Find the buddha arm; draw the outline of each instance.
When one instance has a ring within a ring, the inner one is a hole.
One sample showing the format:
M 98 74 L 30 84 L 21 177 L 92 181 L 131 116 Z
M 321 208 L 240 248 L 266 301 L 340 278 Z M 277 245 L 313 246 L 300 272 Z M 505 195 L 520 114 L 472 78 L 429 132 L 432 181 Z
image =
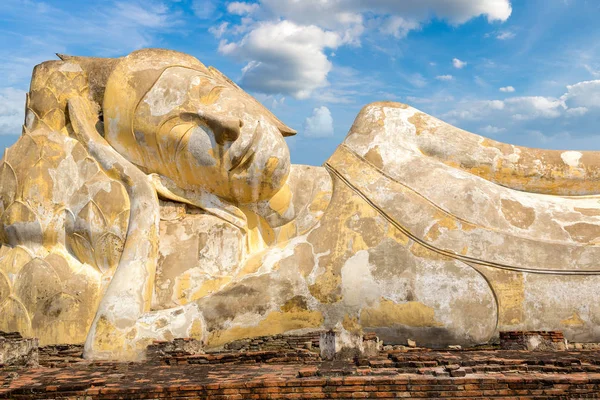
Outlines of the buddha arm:
M 149 311 L 150 307 L 158 253 L 158 237 L 159 207 L 156 192 L 145 174 L 117 153 L 98 133 L 93 124 L 93 115 L 88 101 L 79 97 L 74 97 L 68 101 L 69 115 L 74 131 L 81 143 L 85 145 L 89 153 L 97 159 L 108 174 L 124 184 L 128 192 L 131 204 L 130 221 L 124 248 L 119 263 L 110 283 L 100 303 L 86 341 L 84 352 L 85 357 L 102 358 L 100 343 L 112 340 L 107 336 L 119 334 L 113 330 L 117 327 L 121 330 L 130 329 L 145 312 Z M 129 351 L 124 349 L 110 349 L 111 352 Z M 115 356 L 109 352 L 108 356 Z

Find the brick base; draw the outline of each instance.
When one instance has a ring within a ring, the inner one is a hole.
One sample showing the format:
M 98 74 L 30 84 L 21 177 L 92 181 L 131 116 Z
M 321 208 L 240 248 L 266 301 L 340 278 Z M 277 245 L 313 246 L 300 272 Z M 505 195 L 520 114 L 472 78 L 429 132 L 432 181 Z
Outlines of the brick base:
M 50 368 L 47 364 L 35 369 L 0 370 L 0 399 L 15 399 L 63 398 L 70 399 L 150 399 L 167 398 L 190 399 L 300 399 L 415 398 L 600 398 L 600 353 L 593 351 L 538 352 L 514 351 L 444 351 L 416 350 L 381 353 L 378 357 L 360 360 L 301 363 L 250 363 L 246 356 L 243 364 L 189 364 L 159 365 L 147 363 L 77 362 L 65 367 Z M 183 361 L 185 357 L 178 356 L 177 361 Z M 199 355 L 190 355 L 191 360 Z

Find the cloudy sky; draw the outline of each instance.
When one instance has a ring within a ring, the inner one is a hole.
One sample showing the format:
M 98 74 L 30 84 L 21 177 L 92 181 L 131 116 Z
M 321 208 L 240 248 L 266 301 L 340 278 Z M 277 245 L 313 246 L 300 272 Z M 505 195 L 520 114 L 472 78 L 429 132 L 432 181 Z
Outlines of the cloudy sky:
M 379 99 L 404 102 L 462 128 L 504 142 L 534 147 L 600 150 L 600 2 L 595 0 L 270 0 L 241 1 L 191 0 L 109 0 L 87 1 L 57 0 L 0 0 L 0 146 L 10 146 L 18 137 L 23 119 L 24 99 L 33 66 L 59 53 L 113 57 L 144 47 L 164 47 L 190 53 L 208 65 L 213 65 L 249 91 L 299 134 L 288 141 L 294 162 L 318 165 L 325 161 L 343 139 L 362 105 Z

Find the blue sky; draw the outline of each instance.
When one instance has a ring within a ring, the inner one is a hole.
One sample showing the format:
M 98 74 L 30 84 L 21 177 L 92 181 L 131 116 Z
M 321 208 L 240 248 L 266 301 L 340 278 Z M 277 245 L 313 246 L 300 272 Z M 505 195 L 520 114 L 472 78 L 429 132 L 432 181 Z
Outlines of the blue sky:
M 163 47 L 190 53 L 208 65 L 215 66 L 255 96 L 286 123 L 298 131 L 297 136 L 288 140 L 294 163 L 322 164 L 345 136 L 360 108 L 371 101 L 388 100 L 401 101 L 467 130 L 505 142 L 533 147 L 592 150 L 600 149 L 600 2 L 593 0 L 276 0 L 237 1 L 191 0 L 47 1 L 1 0 L 0 13 L 0 146 L 10 146 L 18 137 L 23 119 L 24 98 L 34 64 L 54 58 L 54 53 L 110 57 L 121 56 L 141 47 Z

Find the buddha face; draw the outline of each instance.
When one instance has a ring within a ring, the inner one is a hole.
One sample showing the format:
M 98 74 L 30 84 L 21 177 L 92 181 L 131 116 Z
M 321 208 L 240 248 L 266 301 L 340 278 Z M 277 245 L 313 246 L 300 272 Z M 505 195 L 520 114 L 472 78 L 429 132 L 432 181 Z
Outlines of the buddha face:
M 111 118 L 107 121 L 107 140 L 124 156 L 147 172 L 159 173 L 171 179 L 179 186 L 186 189 L 207 191 L 234 203 L 245 204 L 271 198 L 284 184 L 289 173 L 290 164 L 289 151 L 282 135 L 294 133 L 279 121 L 263 106 L 217 71 L 203 67 L 175 65 L 162 69 L 149 88 L 141 81 L 137 87 L 130 82 L 147 79 L 147 70 L 138 71 L 129 78 L 129 85 L 138 93 L 135 105 L 128 117 L 123 119 L 118 107 L 110 113 Z M 123 127 L 121 119 L 127 121 L 127 126 Z M 138 87 L 145 87 L 141 93 Z

